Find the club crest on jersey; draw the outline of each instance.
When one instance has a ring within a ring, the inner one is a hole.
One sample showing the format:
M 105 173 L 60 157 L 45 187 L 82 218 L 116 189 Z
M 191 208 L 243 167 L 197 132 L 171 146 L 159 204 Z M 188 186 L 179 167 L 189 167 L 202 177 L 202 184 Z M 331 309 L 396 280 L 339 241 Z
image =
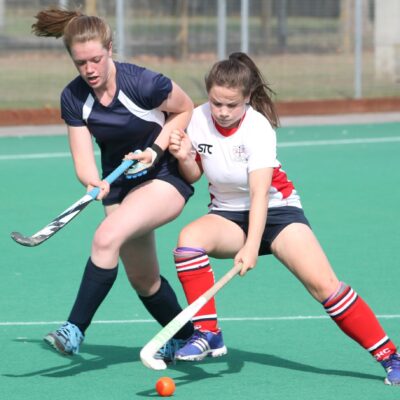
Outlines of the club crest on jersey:
M 233 146 L 232 149 L 232 157 L 233 161 L 238 162 L 247 162 L 248 160 L 248 156 L 244 145 L 240 145 L 236 146 Z

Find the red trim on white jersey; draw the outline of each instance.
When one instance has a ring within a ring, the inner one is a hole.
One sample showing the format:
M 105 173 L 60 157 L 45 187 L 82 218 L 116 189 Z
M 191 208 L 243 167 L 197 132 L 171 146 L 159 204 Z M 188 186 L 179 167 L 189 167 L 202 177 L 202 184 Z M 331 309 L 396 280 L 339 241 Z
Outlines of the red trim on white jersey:
M 231 128 L 227 128 L 223 127 L 217 123 L 217 121 L 211 116 L 214 124 L 219 133 L 221 133 L 223 136 L 228 137 L 234 134 L 240 127 L 245 117 L 246 113 L 247 112 L 245 112 L 237 125 Z
M 295 189 L 293 184 L 288 178 L 286 172 L 284 172 L 281 168 L 281 166 L 277 167 L 279 168 L 274 168 L 273 173 L 271 186 L 273 186 L 276 190 L 282 194 L 282 199 L 286 199 L 287 198 L 292 194 Z

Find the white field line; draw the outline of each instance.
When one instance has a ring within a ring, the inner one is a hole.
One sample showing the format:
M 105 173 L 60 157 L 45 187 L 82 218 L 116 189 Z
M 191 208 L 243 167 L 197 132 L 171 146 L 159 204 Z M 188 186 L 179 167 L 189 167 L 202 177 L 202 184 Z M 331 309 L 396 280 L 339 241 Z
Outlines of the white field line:
M 324 140 L 297 141 L 291 142 L 286 142 L 278 143 L 278 147 L 297 147 L 316 146 L 339 145 L 362 144 L 381 143 L 400 142 L 400 137 L 380 137 L 376 138 L 360 138 L 346 139 Z
M 69 152 L 56 152 L 52 153 L 40 153 L 24 154 L 4 155 L 0 155 L 0 161 L 17 160 L 41 159 L 63 158 L 71 158 L 71 153 Z M 98 155 L 100 154 L 97 150 L 94 155 Z
M 220 321 L 233 322 L 272 321 L 305 321 L 314 320 L 329 319 L 329 317 L 325 315 L 315 316 L 304 316 L 300 315 L 298 316 L 287 316 L 265 317 L 231 317 L 219 318 Z M 26 321 L 14 322 L 8 321 L 10 322 L 0 322 L 0 326 L 30 326 L 53 325 L 58 325 L 63 323 L 66 321 Z M 155 321 L 150 319 L 136 319 L 132 320 L 98 320 L 92 321 L 92 324 L 138 324 L 155 323 Z M 377 319 L 400 319 L 400 314 L 384 314 L 382 315 L 377 315 Z
M 342 145 L 362 144 L 387 143 L 400 142 L 400 137 L 392 137 L 363 138 L 327 140 L 316 140 L 302 141 L 284 142 L 278 143 L 278 147 L 300 147 L 319 146 Z M 36 153 L 28 154 L 0 155 L 0 161 L 17 160 L 40 159 L 63 158 L 70 158 L 71 154 L 68 152 L 55 152 L 53 153 Z M 98 150 L 94 154 L 99 155 Z

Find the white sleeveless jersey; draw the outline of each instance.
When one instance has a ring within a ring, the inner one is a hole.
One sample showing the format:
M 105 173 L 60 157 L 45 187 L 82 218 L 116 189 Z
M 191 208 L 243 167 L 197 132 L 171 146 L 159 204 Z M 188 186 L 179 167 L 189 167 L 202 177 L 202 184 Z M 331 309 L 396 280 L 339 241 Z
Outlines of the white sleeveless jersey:
M 225 136 L 218 131 L 212 119 L 208 101 L 195 109 L 187 131 L 203 167 L 204 173 L 209 183 L 209 190 L 211 198 L 209 210 L 240 211 L 246 211 L 250 209 L 249 181 L 249 173 L 258 169 L 270 167 L 274 168 L 272 183 L 269 192 L 269 207 L 292 206 L 301 208 L 300 199 L 292 183 L 287 177 L 276 157 L 276 135 L 274 130 L 267 119 L 260 113 L 248 106 L 244 119 L 236 132 L 229 136 Z

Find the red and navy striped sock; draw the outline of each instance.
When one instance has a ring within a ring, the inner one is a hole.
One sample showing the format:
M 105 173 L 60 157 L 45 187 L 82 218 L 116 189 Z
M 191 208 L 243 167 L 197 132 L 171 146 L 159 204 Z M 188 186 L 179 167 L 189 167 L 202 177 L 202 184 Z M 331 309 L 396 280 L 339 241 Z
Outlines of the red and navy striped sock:
M 371 353 L 377 361 L 381 361 L 392 354 L 396 353 L 396 347 L 386 334 L 374 313 L 363 299 L 348 285 L 341 283 L 339 290 L 322 303 L 327 313 L 335 322 L 343 332 L 354 340 Z
M 174 256 L 177 272 L 188 302 L 190 304 L 192 303 L 211 287 L 213 286 L 215 281 L 213 271 L 210 265 L 209 258 L 203 249 L 184 247 L 180 247 L 174 250 Z M 214 297 L 206 303 L 192 319 L 195 328 L 205 331 L 218 332 L 216 307 Z

